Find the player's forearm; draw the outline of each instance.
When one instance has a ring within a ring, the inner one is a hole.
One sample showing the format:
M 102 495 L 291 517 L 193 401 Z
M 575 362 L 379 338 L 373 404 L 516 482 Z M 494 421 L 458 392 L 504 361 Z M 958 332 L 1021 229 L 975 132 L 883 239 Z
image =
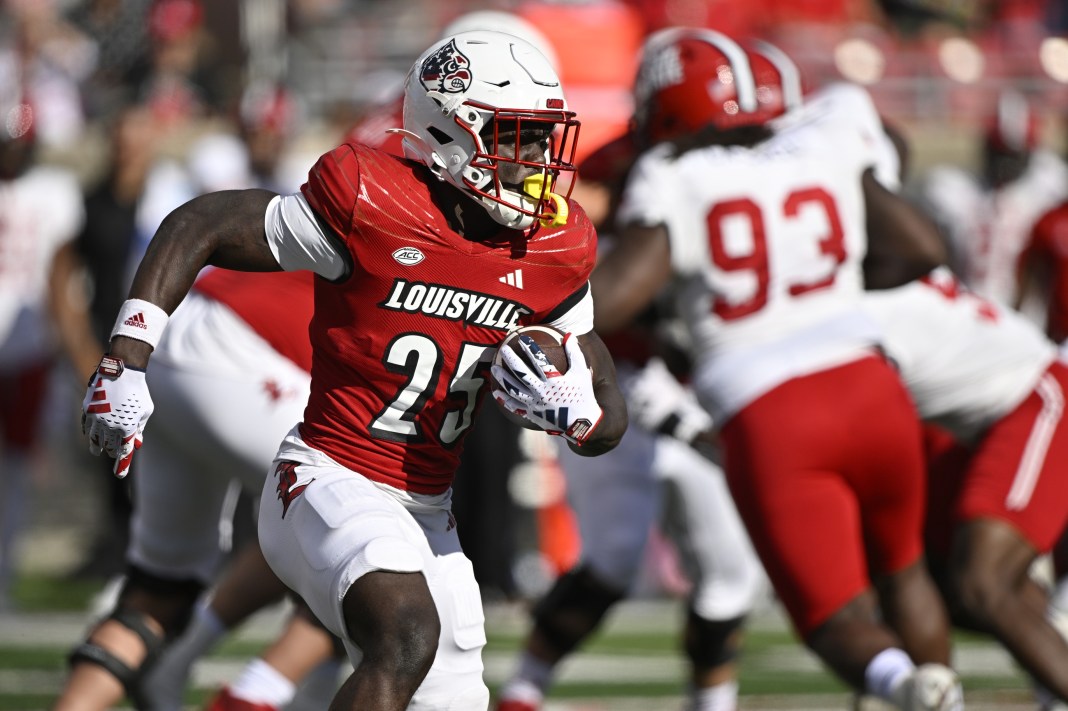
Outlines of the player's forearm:
M 280 268 L 267 245 L 263 226 L 266 207 L 275 194 L 262 190 L 213 192 L 191 200 L 170 213 L 156 232 L 137 270 L 129 294 L 129 299 L 152 311 L 162 310 L 158 320 L 164 321 L 187 295 L 202 268 L 211 265 L 247 271 L 276 271 Z M 158 333 L 152 338 L 143 338 L 135 331 L 113 336 L 109 350 L 111 355 L 122 359 L 128 366 L 142 368 L 146 366 Z
M 274 193 L 262 190 L 212 192 L 187 202 L 169 214 L 155 234 L 135 275 L 129 297 L 148 301 L 171 313 L 185 297 L 201 269 L 210 265 L 246 271 L 275 271 L 280 269 L 266 243 L 263 224 L 265 210 Z

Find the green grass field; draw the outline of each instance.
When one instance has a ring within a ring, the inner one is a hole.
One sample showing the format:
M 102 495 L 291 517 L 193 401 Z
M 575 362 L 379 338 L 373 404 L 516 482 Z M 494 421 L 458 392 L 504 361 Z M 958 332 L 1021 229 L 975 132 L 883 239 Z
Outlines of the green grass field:
M 604 629 L 581 652 L 564 664 L 549 700 L 548 711 L 605 711 L 611 709 L 654 711 L 680 709 L 685 665 L 677 650 L 676 630 L 680 607 L 673 601 L 638 601 L 617 607 Z M 84 631 L 87 621 L 83 611 L 100 586 L 32 576 L 20 582 L 15 595 L 21 611 L 0 617 L 0 711 L 38 711 L 47 707 L 63 679 L 66 652 Z M 745 653 L 741 661 L 741 709 L 852 709 L 852 695 L 798 645 L 773 608 L 755 617 L 749 631 Z M 1006 654 L 990 641 L 969 635 L 957 635 L 955 648 L 956 662 L 964 680 L 969 709 L 1033 709 L 1026 680 Z M 255 654 L 281 623 L 282 610 L 273 610 L 256 617 L 197 667 L 187 701 L 192 710 L 221 684 L 237 673 L 246 659 Z M 517 606 L 492 606 L 487 609 L 486 681 L 494 691 L 510 672 L 526 626 L 526 614 Z M 864 709 L 879 707 L 866 702 Z

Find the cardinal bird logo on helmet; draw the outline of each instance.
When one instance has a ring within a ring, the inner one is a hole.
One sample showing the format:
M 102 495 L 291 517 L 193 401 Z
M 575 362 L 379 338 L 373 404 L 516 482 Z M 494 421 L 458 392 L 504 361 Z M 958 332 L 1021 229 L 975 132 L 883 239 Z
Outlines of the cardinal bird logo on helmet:
M 472 74 L 470 70 L 470 61 L 457 47 L 454 40 L 450 40 L 425 60 L 420 68 L 420 80 L 423 86 L 429 91 L 436 91 L 444 93 L 461 93 L 467 91 L 472 81 Z

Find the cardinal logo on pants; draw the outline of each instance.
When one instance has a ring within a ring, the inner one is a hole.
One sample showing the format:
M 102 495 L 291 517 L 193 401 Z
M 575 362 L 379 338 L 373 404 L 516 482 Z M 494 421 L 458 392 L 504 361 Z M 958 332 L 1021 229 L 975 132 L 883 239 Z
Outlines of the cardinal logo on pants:
M 276 467 L 276 475 L 278 478 L 278 484 L 277 489 L 278 495 L 278 499 L 282 501 L 282 518 L 284 519 L 290 505 L 307 487 L 309 482 L 296 487 L 297 476 L 295 471 L 298 465 L 296 462 L 287 461 L 283 461 Z

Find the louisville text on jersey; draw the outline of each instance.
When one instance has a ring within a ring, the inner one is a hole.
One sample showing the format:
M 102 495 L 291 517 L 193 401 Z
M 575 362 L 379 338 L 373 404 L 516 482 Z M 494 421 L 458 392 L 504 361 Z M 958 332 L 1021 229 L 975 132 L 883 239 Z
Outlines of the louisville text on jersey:
M 382 308 L 409 313 L 420 313 L 433 317 L 462 322 L 471 325 L 506 331 L 515 327 L 522 316 L 531 313 L 530 309 L 517 302 L 485 294 L 433 283 L 413 282 L 402 279 L 395 279 L 389 297 L 378 305 Z

